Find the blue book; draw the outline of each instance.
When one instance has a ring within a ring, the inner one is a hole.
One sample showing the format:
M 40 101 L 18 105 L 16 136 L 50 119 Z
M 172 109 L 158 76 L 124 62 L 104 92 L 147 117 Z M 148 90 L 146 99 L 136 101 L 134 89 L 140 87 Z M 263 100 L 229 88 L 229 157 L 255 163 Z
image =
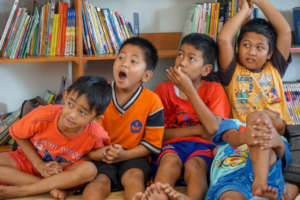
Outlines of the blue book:
M 297 7 L 293 8 L 293 13 L 294 29 L 295 43 L 296 45 L 300 45 L 300 7 Z
M 138 37 L 140 33 L 139 24 L 139 13 L 135 12 L 133 14 L 134 28 L 134 32 Z

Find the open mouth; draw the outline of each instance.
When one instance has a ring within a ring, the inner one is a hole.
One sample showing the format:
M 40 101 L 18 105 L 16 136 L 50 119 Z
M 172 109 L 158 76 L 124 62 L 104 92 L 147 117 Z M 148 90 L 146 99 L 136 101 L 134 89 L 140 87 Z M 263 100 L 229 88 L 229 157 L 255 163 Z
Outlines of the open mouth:
M 246 61 L 249 63 L 255 63 L 255 59 L 251 58 L 247 58 Z
M 126 73 L 121 71 L 120 73 L 119 71 L 119 79 L 122 80 L 126 79 L 127 78 L 127 74 Z

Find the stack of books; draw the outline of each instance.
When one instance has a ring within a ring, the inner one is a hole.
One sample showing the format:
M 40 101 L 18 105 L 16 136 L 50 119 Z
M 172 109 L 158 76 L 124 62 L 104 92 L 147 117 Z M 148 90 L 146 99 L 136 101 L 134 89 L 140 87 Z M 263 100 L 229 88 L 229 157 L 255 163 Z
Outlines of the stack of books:
M 206 34 L 215 39 L 216 38 L 224 23 L 230 18 L 235 15 L 238 9 L 239 0 L 218 0 L 220 1 L 215 0 L 215 2 L 200 2 L 195 4 L 189 9 L 186 22 L 183 31 L 183 36 L 187 35 L 187 34 L 195 32 L 202 33 Z
M 93 55 L 112 54 L 117 53 L 120 47 L 125 40 L 136 35 L 131 23 L 129 23 L 127 19 L 119 14 L 118 12 L 114 12 L 108 8 L 101 8 L 97 6 L 90 5 L 87 0 L 82 0 L 82 15 L 84 27 L 83 35 L 84 49 L 84 54 L 89 55 Z
M 0 115 L 0 145 L 12 144 L 14 143 L 14 139 L 9 135 L 9 127 L 15 122 L 19 119 L 20 111 L 20 109 L 17 110 L 17 111 Z
M 24 58 L 28 56 L 75 56 L 75 10 L 68 8 L 69 6 L 67 2 L 55 0 L 50 0 L 44 5 L 39 7 L 35 2 L 33 12 L 31 15 L 26 8 L 18 8 L 19 0 L 15 0 L 0 41 L 0 53 L 1 57 L 5 57 L 13 59 L 16 58 Z M 59 10 L 56 14 L 55 10 Z
M 300 82 L 284 82 L 283 84 L 288 107 L 289 111 L 290 114 L 295 124 L 300 125 Z

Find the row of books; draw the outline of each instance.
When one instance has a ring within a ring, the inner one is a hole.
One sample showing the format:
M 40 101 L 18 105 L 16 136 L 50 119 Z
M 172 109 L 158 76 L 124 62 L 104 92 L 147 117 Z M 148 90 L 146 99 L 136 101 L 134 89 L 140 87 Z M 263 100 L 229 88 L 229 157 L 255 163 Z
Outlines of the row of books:
M 82 37 L 83 37 L 84 49 L 84 54 L 89 55 L 95 55 L 110 54 L 117 53 L 123 41 L 131 37 L 135 36 L 135 33 L 131 23 L 123 16 L 121 16 L 118 12 L 114 12 L 108 8 L 102 8 L 89 4 L 88 0 L 82 0 L 82 14 L 84 29 Z
M 284 82 L 283 84 L 288 107 L 289 111 L 290 114 L 295 124 L 300 125 L 300 82 Z
M 9 135 L 9 127 L 19 119 L 20 111 L 21 110 L 19 110 L 9 113 L 7 113 L 0 115 L 0 145 L 12 144 L 14 143 L 14 139 Z
M 189 10 L 183 32 L 183 36 L 193 32 L 197 32 L 206 34 L 210 36 L 215 39 L 216 39 L 218 33 L 222 27 L 224 23 L 238 11 L 238 0 L 220 1 L 221 0 L 213 2 L 200 2 L 193 5 Z
M 13 59 L 16 58 L 23 58 L 29 56 L 70 56 L 75 55 L 75 10 L 68 8 L 68 3 L 63 1 L 57 2 L 54 0 L 50 0 L 44 5 L 40 7 L 34 4 L 33 14 L 31 16 L 26 8 L 18 8 L 19 0 L 15 0 L 0 41 L 0 53 L 1 57 L 5 57 Z M 58 5 L 58 9 L 56 9 L 56 5 Z M 54 10 L 58 10 L 57 14 Z

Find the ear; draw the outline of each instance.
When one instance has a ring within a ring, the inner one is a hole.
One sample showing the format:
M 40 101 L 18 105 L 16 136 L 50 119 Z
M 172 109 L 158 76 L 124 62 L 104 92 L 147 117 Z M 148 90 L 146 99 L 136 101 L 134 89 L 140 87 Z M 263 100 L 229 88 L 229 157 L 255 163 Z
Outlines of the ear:
M 213 69 L 213 65 L 211 64 L 207 64 L 203 66 L 202 69 L 201 76 L 204 77 L 208 75 Z
M 146 82 L 152 77 L 153 73 L 151 70 L 146 70 L 146 71 L 143 76 L 142 81 L 144 84 Z
M 273 54 L 273 52 L 269 53 L 268 52 L 267 59 L 268 60 L 270 60 Z

